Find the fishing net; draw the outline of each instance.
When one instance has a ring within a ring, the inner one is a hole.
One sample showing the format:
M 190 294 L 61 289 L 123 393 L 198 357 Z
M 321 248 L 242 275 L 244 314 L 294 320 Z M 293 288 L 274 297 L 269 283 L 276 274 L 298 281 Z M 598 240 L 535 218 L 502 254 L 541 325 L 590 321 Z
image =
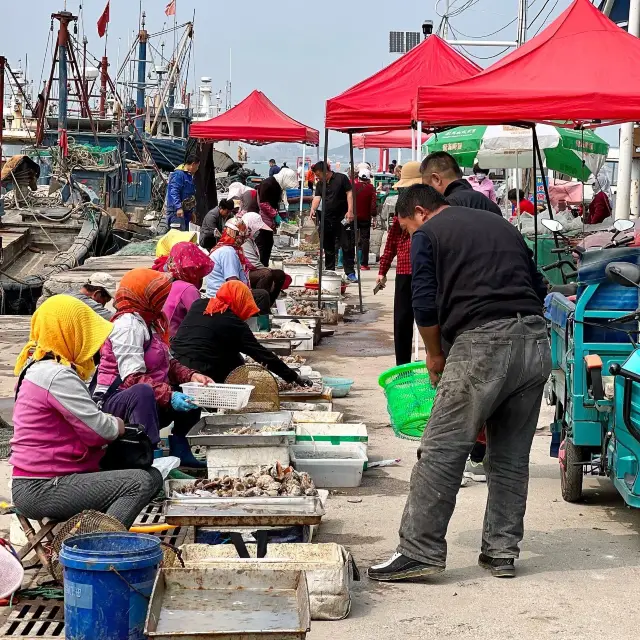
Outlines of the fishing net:
M 128 244 L 118 251 L 115 255 L 122 256 L 156 256 L 156 250 L 157 238 L 154 239 L 138 242 L 133 242 Z
M 13 436 L 13 427 L 0 416 L 0 460 L 7 459 L 10 455 L 10 441 Z
M 69 538 L 77 535 L 100 532 L 124 532 L 126 529 L 123 524 L 116 519 L 103 513 L 91 510 L 87 510 L 80 513 L 70 519 L 60 527 L 56 534 L 51 546 L 51 572 L 53 576 L 58 582 L 62 582 L 63 578 L 63 569 L 59 561 L 59 555 L 62 549 L 63 542 Z
M 266 369 L 258 364 L 245 364 L 233 370 L 228 376 L 225 381 L 226 384 L 232 384 L 253 385 L 254 387 L 247 405 L 244 409 L 237 411 L 237 413 L 271 412 L 280 410 L 279 392 L 277 382 L 274 376 Z
M 56 581 L 63 583 L 63 568 L 59 561 L 59 555 L 62 549 L 63 542 L 74 536 L 91 533 L 104 532 L 123 532 L 127 531 L 123 524 L 114 517 L 92 510 L 86 510 L 68 520 L 57 531 L 51 546 L 51 572 Z M 184 566 L 180 550 L 174 546 L 161 542 L 163 553 L 162 567 Z

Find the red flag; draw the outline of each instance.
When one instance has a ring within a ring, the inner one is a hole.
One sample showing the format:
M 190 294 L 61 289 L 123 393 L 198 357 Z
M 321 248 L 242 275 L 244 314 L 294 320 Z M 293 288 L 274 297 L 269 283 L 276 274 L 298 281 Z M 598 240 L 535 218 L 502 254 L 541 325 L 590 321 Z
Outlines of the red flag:
M 168 16 L 175 15 L 176 13 L 176 0 L 171 0 L 166 6 L 165 10 L 165 14 Z
M 97 23 L 97 29 L 100 39 L 105 35 L 110 18 L 110 0 L 108 0 L 105 8 L 102 14 Z

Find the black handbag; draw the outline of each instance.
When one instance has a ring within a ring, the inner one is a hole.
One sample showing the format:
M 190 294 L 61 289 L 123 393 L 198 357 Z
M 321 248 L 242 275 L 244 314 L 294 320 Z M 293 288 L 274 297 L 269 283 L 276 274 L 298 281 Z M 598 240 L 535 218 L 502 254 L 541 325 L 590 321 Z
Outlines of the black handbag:
M 105 454 L 100 462 L 100 468 L 104 471 L 113 470 L 140 469 L 150 469 L 154 460 L 154 448 L 149 437 L 140 425 L 125 425 L 125 433 L 106 447 Z

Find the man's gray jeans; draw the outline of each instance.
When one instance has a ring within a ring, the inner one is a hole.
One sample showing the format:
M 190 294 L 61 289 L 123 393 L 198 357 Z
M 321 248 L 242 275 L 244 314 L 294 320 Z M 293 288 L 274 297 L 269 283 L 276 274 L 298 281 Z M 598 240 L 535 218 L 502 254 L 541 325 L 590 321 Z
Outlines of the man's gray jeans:
M 530 450 L 538 419 L 544 386 L 551 370 L 551 357 L 545 322 L 541 316 L 498 320 L 461 334 L 452 345 L 439 385 L 432 413 L 418 450 L 418 460 L 412 472 L 410 489 L 401 524 L 398 552 L 412 559 L 445 567 L 447 549 L 445 537 L 463 475 L 466 460 L 484 423 L 487 423 L 487 469 L 488 497 L 482 535 L 482 553 L 495 558 L 517 558 L 524 530 L 523 524 L 528 490 Z

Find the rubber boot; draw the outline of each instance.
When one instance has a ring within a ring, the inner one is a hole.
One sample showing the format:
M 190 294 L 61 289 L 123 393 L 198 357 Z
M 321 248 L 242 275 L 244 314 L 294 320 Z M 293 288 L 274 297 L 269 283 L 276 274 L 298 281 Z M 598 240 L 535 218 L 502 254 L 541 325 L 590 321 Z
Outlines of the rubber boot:
M 203 469 L 207 467 L 206 462 L 197 460 L 192 453 L 191 448 L 187 440 L 186 436 L 181 436 L 173 434 L 168 437 L 170 453 L 173 456 L 180 458 L 180 466 L 197 469 Z
M 341 269 L 339 268 L 343 268 L 343 253 L 342 249 L 339 249 L 338 255 L 337 264 L 336 268 Z

